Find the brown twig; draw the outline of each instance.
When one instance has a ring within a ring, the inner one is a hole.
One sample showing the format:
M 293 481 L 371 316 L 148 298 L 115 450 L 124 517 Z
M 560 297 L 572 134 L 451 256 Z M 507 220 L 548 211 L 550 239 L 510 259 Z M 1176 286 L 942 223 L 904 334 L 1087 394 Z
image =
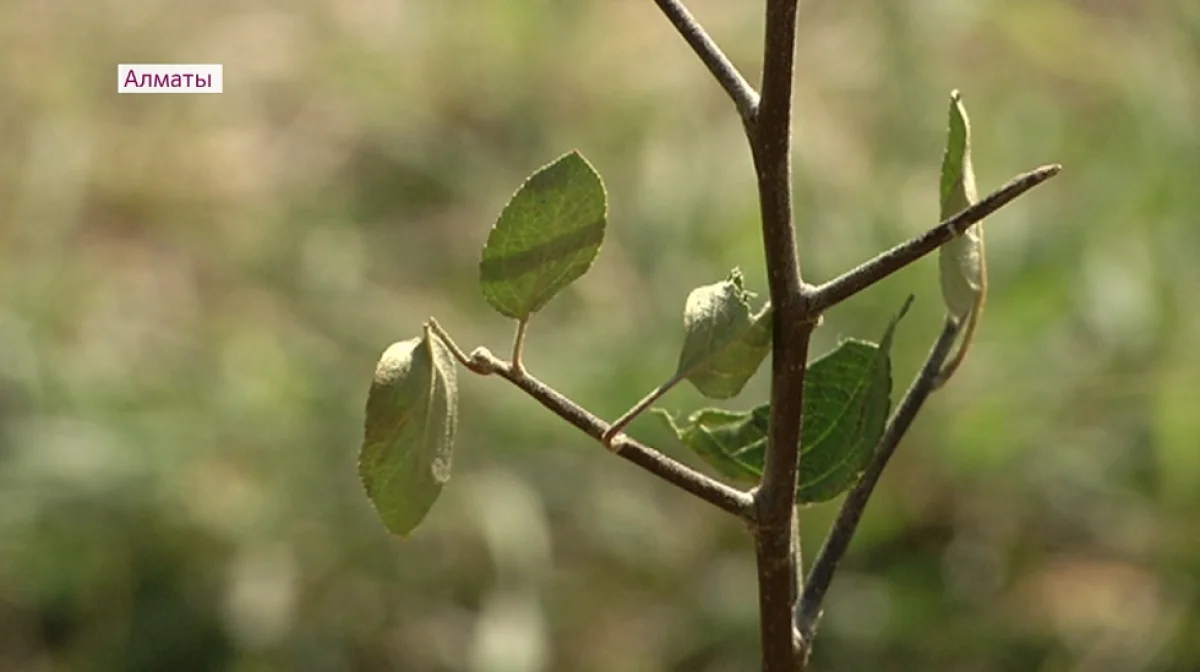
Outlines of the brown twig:
M 924 233 L 890 249 L 836 278 L 817 287 L 812 293 L 810 311 L 820 313 L 862 291 L 935 250 L 945 243 L 1021 195 L 1059 173 L 1062 167 L 1054 163 L 1017 176 L 988 196 Z
M 553 412 L 594 439 L 603 443 L 602 437 L 609 428 L 608 424 L 573 401 L 521 369 L 496 357 L 485 348 L 478 348 L 469 355 L 465 354 L 442 327 L 433 318 L 427 323 L 464 367 L 480 375 L 500 375 Z M 753 501 L 750 495 L 713 479 L 625 435 L 614 438 L 609 447 L 612 452 L 679 488 L 690 493 L 747 522 L 754 517 Z
M 923 366 L 888 423 L 877 447 L 874 456 L 856 485 L 848 494 L 805 582 L 798 614 L 798 627 L 804 641 L 812 641 L 819 620 L 823 601 L 838 566 L 856 532 L 858 524 L 870 498 L 886 466 L 926 400 L 935 389 L 936 379 L 960 330 L 958 324 L 951 319 L 947 319 Z
M 743 122 L 747 124 L 753 122 L 759 103 L 759 95 L 751 86 L 694 17 L 690 13 L 679 0 L 654 0 L 658 6 L 704 64 L 733 101 Z

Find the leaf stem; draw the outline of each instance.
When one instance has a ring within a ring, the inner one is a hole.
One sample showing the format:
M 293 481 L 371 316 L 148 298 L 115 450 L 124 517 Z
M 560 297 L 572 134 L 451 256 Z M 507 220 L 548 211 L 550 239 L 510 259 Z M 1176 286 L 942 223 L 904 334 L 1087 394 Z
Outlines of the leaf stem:
M 933 228 L 885 252 L 813 290 L 811 298 L 810 311 L 820 313 L 866 289 L 928 254 L 1021 195 L 1059 173 L 1062 165 L 1054 164 L 1041 167 L 1015 177 L 996 191 Z
M 523 371 L 524 369 L 522 358 L 524 343 L 528 321 L 528 317 L 518 321 L 513 343 L 512 362 L 512 367 L 518 371 Z
M 449 334 L 434 318 L 430 317 L 425 325 L 426 329 L 433 331 L 442 341 L 451 352 L 451 353 L 464 367 L 473 372 L 482 375 L 489 375 L 494 372 L 488 368 L 474 358 L 468 356 L 457 344 Z
M 959 324 L 951 319 L 947 319 L 941 332 L 932 347 L 922 367 L 887 425 L 878 445 L 874 456 L 856 485 L 848 494 L 805 582 L 798 612 L 798 627 L 804 641 L 812 641 L 821 615 L 822 603 L 841 559 L 847 550 L 870 498 L 886 466 L 926 400 L 935 389 L 936 379 L 959 332 Z
M 753 500 L 749 494 L 733 488 L 703 474 L 627 436 L 620 436 L 613 440 L 611 446 L 612 452 L 677 487 L 745 521 L 753 521 L 754 511 Z M 477 348 L 469 359 L 476 368 L 500 375 L 540 403 L 546 408 L 599 442 L 609 427 L 605 422 L 560 393 L 527 373 L 497 358 L 484 348 Z
M 614 437 L 655 402 L 676 386 L 684 377 L 678 374 L 649 393 L 616 420 L 600 439 L 606 446 L 610 446 Z
M 733 101 L 743 122 L 748 124 L 753 121 L 759 105 L 759 95 L 746 80 L 699 23 L 679 0 L 654 0 L 658 6 L 704 64 Z

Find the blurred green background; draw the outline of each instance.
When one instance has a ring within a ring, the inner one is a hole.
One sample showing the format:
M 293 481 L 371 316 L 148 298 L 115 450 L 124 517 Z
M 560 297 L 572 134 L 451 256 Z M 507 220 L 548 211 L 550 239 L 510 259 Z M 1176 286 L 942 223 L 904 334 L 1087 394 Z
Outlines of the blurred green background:
M 513 326 L 488 308 L 477 286 L 479 249 L 503 203 L 526 175 L 572 148 L 582 150 L 606 179 L 612 212 L 605 246 L 593 270 L 535 318 L 526 346 L 532 372 L 610 420 L 674 370 L 685 295 L 739 265 L 760 294 L 766 290 L 750 156 L 732 107 L 650 0 L 322 0 L 195 3 L 113 0 L 78 4 L 6 0 L 0 17 L 0 670 L 736 671 L 758 666 L 757 608 L 750 538 L 736 522 L 614 457 L 502 381 L 462 374 L 461 427 L 453 481 L 413 539 L 388 538 L 358 485 L 355 470 L 366 392 L 378 354 L 435 315 L 463 346 L 506 351 Z M 796 204 L 805 277 L 818 282 L 934 224 L 948 91 L 960 87 L 973 120 L 976 169 L 983 192 L 1040 163 L 1063 162 L 1063 174 L 989 220 L 990 301 L 972 355 L 951 386 L 931 401 L 893 462 L 829 597 L 815 657 L 818 670 L 1200 670 L 1200 221 L 1200 5 L 1194 0 L 927 0 L 910 2 L 802 2 L 796 95 Z M 896 336 L 897 387 L 904 388 L 940 327 L 941 305 L 932 256 L 830 313 L 814 345 L 814 357 L 848 335 L 875 339 L 909 292 L 918 299 Z M 117 96 L 117 63 L 224 63 L 223 96 Z M 693 1 L 692 8 L 753 82 L 759 77 L 762 2 Z M 804 510 L 802 530 L 810 560 L 837 506 Z M 631 433 L 695 464 L 651 418 Z M 662 404 L 686 412 L 702 404 L 691 389 L 676 390 Z M 766 397 L 762 373 L 730 408 L 748 408 Z

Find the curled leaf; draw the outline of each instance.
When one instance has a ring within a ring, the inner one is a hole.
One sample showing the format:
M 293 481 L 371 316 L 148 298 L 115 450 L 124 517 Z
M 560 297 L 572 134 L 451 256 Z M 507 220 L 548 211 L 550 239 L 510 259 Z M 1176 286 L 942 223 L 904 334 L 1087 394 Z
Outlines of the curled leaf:
M 758 313 L 753 313 L 749 301 L 754 295 L 744 289 L 743 275 L 735 268 L 726 280 L 694 289 L 685 303 L 684 316 L 685 337 L 676 372 L 676 378 L 686 378 L 707 398 L 726 399 L 738 395 L 757 370 L 768 353 L 771 345 L 773 311 L 768 303 Z
M 982 222 L 974 225 L 942 246 L 939 251 L 939 266 L 941 286 L 944 300 L 950 314 L 960 320 L 966 317 L 978 304 L 985 289 L 986 274 Z M 947 219 L 977 202 L 978 198 L 971 158 L 970 135 L 970 123 L 958 90 L 951 93 L 947 142 L 943 158 L 940 186 L 940 198 L 941 220 Z
M 601 178 L 584 157 L 577 152 L 571 152 L 537 171 L 524 182 L 505 207 L 490 233 L 482 254 L 480 269 L 480 283 L 486 299 L 500 314 L 523 321 L 541 308 L 560 291 L 587 271 L 596 257 L 603 241 L 607 214 L 607 197 Z
M 395 343 L 384 352 L 378 363 L 367 401 L 364 439 L 358 462 L 360 480 L 379 517 L 390 532 L 407 537 L 424 518 L 450 477 L 453 445 L 457 424 L 457 394 L 455 361 L 445 345 L 426 328 L 424 336 Z

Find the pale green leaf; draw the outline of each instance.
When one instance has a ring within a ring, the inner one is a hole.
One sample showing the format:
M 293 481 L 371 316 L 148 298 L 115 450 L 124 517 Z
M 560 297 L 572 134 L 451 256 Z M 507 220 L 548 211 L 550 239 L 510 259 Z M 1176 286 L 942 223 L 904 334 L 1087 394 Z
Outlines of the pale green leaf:
M 367 401 L 364 441 L 359 455 L 358 468 L 361 481 L 380 518 L 389 531 L 407 537 L 424 518 L 450 477 L 453 445 L 457 424 L 457 394 L 455 361 L 445 345 L 427 329 L 425 336 L 395 343 L 385 351 L 378 363 Z
M 677 368 L 676 376 L 690 381 L 700 393 L 710 398 L 725 399 L 736 396 L 755 373 L 770 350 L 773 312 L 768 304 L 757 313 L 753 313 L 749 301 L 754 295 L 744 289 L 742 273 L 735 268 L 726 280 L 692 290 L 685 304 L 684 317 L 685 336 Z
M 942 246 L 939 251 L 939 272 L 944 301 L 950 314 L 959 319 L 966 317 L 975 307 L 984 289 L 985 264 L 982 222 L 974 225 Z M 947 142 L 943 158 L 940 186 L 941 220 L 947 219 L 977 202 L 978 198 L 971 158 L 970 122 L 958 90 L 951 93 Z

